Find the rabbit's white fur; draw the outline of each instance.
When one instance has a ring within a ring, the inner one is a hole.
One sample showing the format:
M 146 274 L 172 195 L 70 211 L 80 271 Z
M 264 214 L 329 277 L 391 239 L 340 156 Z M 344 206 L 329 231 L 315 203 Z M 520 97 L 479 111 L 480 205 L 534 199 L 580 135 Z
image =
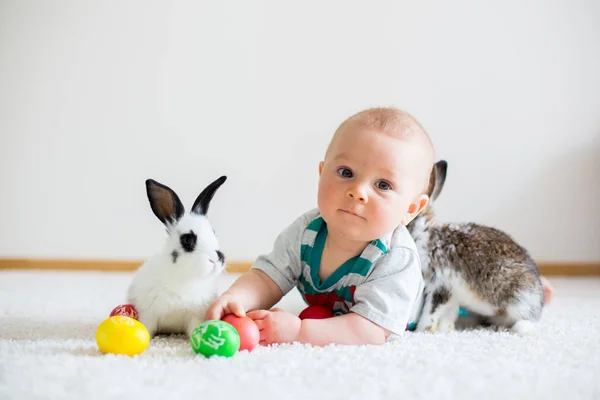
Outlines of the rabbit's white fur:
M 183 333 L 189 336 L 196 327 L 204 321 L 205 311 L 217 295 L 217 279 L 224 268 L 224 255 L 218 253 L 219 242 L 209 221 L 206 216 L 192 211 L 182 216 L 164 220 L 169 236 L 161 251 L 148 259 L 139 269 L 135 275 L 127 293 L 128 301 L 137 309 L 140 321 L 148 330 L 151 337 L 159 333 Z M 191 232 L 196 236 L 195 244 L 192 251 L 183 249 L 182 236 Z M 178 197 L 173 193 L 176 202 L 180 203 Z

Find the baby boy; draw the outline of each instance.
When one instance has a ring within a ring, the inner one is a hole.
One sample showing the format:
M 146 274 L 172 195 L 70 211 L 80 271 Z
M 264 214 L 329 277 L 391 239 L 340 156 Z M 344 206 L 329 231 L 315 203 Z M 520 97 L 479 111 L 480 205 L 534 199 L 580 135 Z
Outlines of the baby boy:
M 434 150 L 430 138 L 418 122 L 410 114 L 394 108 L 375 108 L 362 111 L 348 118 L 336 130 L 319 167 L 318 206 L 306 212 L 286 227 L 276 239 L 272 251 L 257 258 L 250 271 L 244 274 L 209 307 L 205 319 L 220 319 L 229 313 L 252 318 L 260 329 L 260 344 L 299 342 L 321 346 L 331 344 L 381 344 L 392 334 L 402 334 L 410 322 L 415 322 L 420 311 L 423 286 L 420 262 L 415 244 L 406 228 L 407 224 L 425 208 L 430 198 L 425 194 L 434 160 Z M 325 319 L 301 319 L 297 316 L 272 307 L 293 288 L 297 288 L 308 304 L 325 306 L 333 312 L 334 317 Z

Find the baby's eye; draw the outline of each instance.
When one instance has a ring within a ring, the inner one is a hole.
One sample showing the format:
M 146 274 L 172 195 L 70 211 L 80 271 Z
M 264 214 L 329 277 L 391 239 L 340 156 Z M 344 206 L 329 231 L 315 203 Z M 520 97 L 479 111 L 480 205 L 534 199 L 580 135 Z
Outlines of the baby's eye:
M 337 173 L 341 176 L 345 178 L 351 178 L 353 177 L 353 173 L 350 169 L 342 167 L 337 170 Z
M 382 180 L 383 181 L 377 181 L 375 185 L 377 188 L 383 191 L 386 191 L 391 190 L 392 187 L 390 183 Z

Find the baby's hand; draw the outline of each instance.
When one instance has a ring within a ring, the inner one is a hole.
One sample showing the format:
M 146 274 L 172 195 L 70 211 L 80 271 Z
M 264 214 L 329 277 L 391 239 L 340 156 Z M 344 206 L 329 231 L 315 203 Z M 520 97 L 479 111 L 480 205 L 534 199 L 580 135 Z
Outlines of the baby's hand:
M 210 305 L 205 314 L 205 320 L 220 320 L 226 315 L 232 313 L 239 317 L 242 317 L 246 315 L 245 311 L 243 307 L 237 299 L 233 296 L 229 294 L 225 293 L 217 298 L 214 302 Z
M 280 309 L 276 308 L 269 311 L 263 310 L 250 311 L 247 316 L 254 320 L 259 329 L 260 335 L 259 345 L 268 345 L 274 343 L 290 343 L 298 340 L 300 334 L 301 320 L 293 314 L 287 313 Z

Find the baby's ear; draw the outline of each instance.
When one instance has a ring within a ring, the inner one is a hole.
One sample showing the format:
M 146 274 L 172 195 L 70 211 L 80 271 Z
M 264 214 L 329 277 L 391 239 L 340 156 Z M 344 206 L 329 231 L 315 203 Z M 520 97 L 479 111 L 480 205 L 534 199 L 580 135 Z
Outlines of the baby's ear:
M 324 164 L 324 161 L 321 161 L 319 164 L 319 177 L 322 173 L 323 168 Z
M 407 225 L 426 207 L 429 202 L 429 197 L 425 194 L 420 194 L 409 206 L 407 212 L 405 216 L 401 221 L 403 225 Z

